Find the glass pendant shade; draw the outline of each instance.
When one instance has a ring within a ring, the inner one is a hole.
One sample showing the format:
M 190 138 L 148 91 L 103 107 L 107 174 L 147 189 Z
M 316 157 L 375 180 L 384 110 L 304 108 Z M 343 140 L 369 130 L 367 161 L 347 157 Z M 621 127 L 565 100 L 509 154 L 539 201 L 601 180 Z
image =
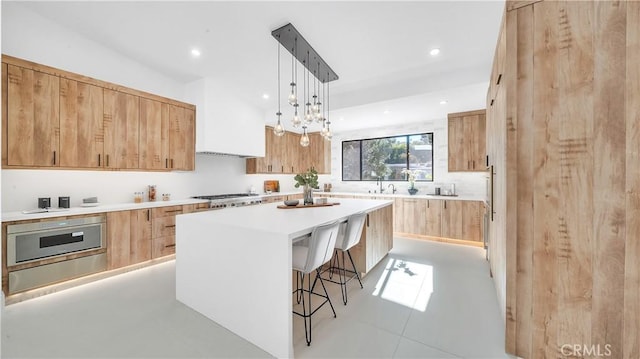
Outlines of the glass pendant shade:
M 305 128 L 305 130 L 303 134 L 300 139 L 300 145 L 303 147 L 308 147 L 310 143 L 310 141 Z
M 306 105 L 306 110 L 304 118 L 305 123 L 307 124 L 311 124 L 313 120 L 314 117 L 313 116 L 310 108 L 310 104 L 308 102 Z
M 285 131 L 280 119 L 281 114 L 279 112 L 278 114 L 278 120 L 276 125 L 273 130 L 274 134 L 279 137 L 284 135 L 285 133 Z
M 292 126 L 296 128 L 300 126 L 302 122 L 298 114 L 297 108 L 298 110 L 298 104 L 295 104 L 294 107 L 295 108 L 294 115 L 292 121 Z
M 291 85 L 291 92 L 288 98 L 288 103 L 293 106 L 297 104 L 296 88 L 296 84 L 292 82 L 290 85 Z

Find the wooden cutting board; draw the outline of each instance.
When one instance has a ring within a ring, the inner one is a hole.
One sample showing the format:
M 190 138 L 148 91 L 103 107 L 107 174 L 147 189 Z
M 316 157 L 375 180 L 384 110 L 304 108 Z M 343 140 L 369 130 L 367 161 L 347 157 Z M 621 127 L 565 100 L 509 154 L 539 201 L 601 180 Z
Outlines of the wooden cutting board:
M 282 209 L 290 209 L 305 208 L 320 207 L 324 207 L 337 205 L 341 204 L 339 202 L 335 202 L 333 203 L 315 204 L 311 205 L 307 205 L 299 204 L 295 206 L 278 205 L 277 208 Z
M 275 192 L 279 192 L 280 190 L 279 181 L 277 180 L 265 180 L 264 183 L 264 192 L 267 193 L 267 191 Z

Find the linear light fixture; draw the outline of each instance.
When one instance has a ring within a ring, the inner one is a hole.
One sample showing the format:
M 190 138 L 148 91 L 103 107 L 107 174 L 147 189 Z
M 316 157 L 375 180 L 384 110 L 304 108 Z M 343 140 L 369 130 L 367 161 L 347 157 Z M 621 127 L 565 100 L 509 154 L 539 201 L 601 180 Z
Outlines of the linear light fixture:
M 288 103 L 294 107 L 294 116 L 292 122 L 294 128 L 302 125 L 303 131 L 300 143 L 304 148 L 309 145 L 307 133 L 307 127 L 312 124 L 313 119 L 322 125 L 321 135 L 327 140 L 331 139 L 329 112 L 329 88 L 328 83 L 337 80 L 339 77 L 304 38 L 291 23 L 274 30 L 271 34 L 292 56 L 292 70 L 291 93 L 288 98 Z M 297 83 L 297 67 L 295 60 L 307 70 L 307 78 L 303 73 L 305 95 L 303 101 L 305 108 L 303 112 L 304 121 L 300 119 L 298 114 Z M 311 95 L 309 89 L 311 82 L 308 78 L 309 74 L 314 77 L 313 92 L 313 103 L 310 102 Z M 322 84 L 322 99 L 316 91 L 320 89 Z M 278 124 L 280 124 L 280 113 L 278 109 Z M 324 95 L 324 87 L 327 86 L 326 97 Z M 316 88 L 316 79 L 319 83 Z M 324 115 L 326 110 L 326 118 Z

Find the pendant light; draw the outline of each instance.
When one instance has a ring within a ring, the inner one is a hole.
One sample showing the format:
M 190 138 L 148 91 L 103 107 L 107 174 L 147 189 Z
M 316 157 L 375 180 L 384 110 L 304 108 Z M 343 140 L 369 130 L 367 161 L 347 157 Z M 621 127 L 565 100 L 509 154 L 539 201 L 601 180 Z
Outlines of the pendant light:
M 303 126 L 303 133 L 300 139 L 300 145 L 303 147 L 308 147 L 310 143 L 310 141 L 307 132 L 307 125 Z
M 330 128 L 331 121 L 330 123 L 329 108 L 329 100 L 330 96 L 329 89 L 330 91 L 330 86 L 331 85 L 327 84 L 327 89 L 326 106 L 327 110 L 326 121 L 326 130 L 324 138 L 329 141 L 331 140 L 333 135 Z
M 288 98 L 288 103 L 294 107 L 297 103 L 297 89 L 296 85 L 297 77 L 297 68 L 295 65 L 295 58 L 294 54 L 296 53 L 297 47 L 297 39 L 295 39 L 294 42 L 294 46 L 292 52 L 292 79 L 290 84 L 291 88 L 291 90 L 290 94 Z
M 304 121 L 306 125 L 311 124 L 313 120 L 313 118 L 311 110 L 311 104 L 309 101 L 309 97 L 310 93 L 309 88 L 309 75 L 310 71 L 308 69 L 308 65 L 307 66 L 307 74 L 306 79 L 304 83 L 305 93 L 305 108 Z M 309 53 L 307 50 L 307 60 L 306 64 L 308 64 L 309 64 Z M 303 60 L 303 64 L 305 64 L 304 62 Z
M 277 118 L 277 122 L 273 130 L 274 134 L 279 137 L 283 136 L 285 134 L 285 130 L 281 122 L 281 114 L 282 116 L 280 105 L 280 47 L 278 44 L 278 48 L 277 65 L 278 67 L 277 72 L 278 76 L 277 80 L 278 84 L 277 89 L 278 93 L 277 97 L 278 105 L 278 110 L 276 114 Z
M 330 140 L 332 136 L 330 125 L 328 98 L 329 94 L 328 83 L 338 79 L 338 76 L 296 29 L 293 25 L 289 23 L 271 32 L 272 36 L 292 55 L 290 91 L 287 101 L 293 108 L 292 127 L 297 128 L 303 127 L 299 142 L 301 146 L 306 147 L 310 145 L 309 131 L 312 124 L 317 123 L 323 138 Z M 274 132 L 277 136 L 281 136 L 286 132 L 282 123 L 281 103 L 278 103 L 277 122 L 274 128 Z M 303 96 L 299 98 L 298 66 L 303 65 L 303 85 Z M 280 52 L 278 52 L 278 78 L 281 72 Z M 278 102 L 280 102 L 281 81 L 278 79 Z

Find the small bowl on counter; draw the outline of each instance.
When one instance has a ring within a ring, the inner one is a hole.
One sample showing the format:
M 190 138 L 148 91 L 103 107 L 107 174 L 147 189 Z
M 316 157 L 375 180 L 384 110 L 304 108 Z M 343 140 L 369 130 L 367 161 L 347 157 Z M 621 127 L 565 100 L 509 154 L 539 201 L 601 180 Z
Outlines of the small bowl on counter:
M 286 206 L 297 206 L 299 204 L 299 200 L 295 199 L 297 200 L 285 200 L 284 203 Z

